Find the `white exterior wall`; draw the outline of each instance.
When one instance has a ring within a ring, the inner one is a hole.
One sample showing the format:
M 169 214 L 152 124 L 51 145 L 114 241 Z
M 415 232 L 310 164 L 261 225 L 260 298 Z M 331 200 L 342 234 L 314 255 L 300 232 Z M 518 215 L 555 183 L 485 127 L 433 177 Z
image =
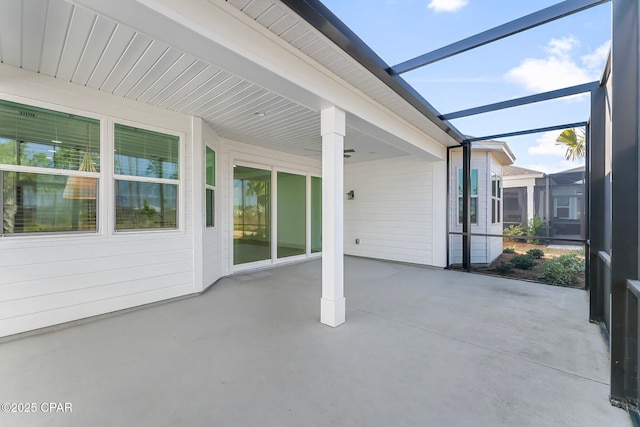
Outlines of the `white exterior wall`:
M 446 262 L 446 162 L 430 163 L 412 156 L 405 156 L 390 159 L 352 164 L 345 167 L 345 181 L 344 192 L 354 191 L 355 199 L 344 201 L 344 244 L 345 254 L 444 267 Z M 360 239 L 360 243 L 356 244 L 355 239 Z
M 223 276 L 223 271 L 228 271 L 223 268 L 222 244 L 223 214 L 231 196 L 225 191 L 226 187 L 222 185 L 223 181 L 223 176 L 221 171 L 226 165 L 222 156 L 222 143 L 220 139 L 210 127 L 203 123 L 202 128 L 202 140 L 203 140 L 201 165 L 202 169 L 200 185 L 196 185 L 202 195 L 200 200 L 204 201 L 205 187 L 205 157 L 204 152 L 206 146 L 212 149 L 216 152 L 215 177 L 214 227 L 206 227 L 204 203 L 200 212 L 200 216 L 203 226 L 202 243 L 203 247 L 202 260 L 202 268 L 203 272 L 202 287 L 204 289 L 214 283 Z
M 491 207 L 491 170 L 497 171 L 502 176 L 502 166 L 496 160 L 493 154 L 487 151 L 472 151 L 471 158 L 471 169 L 478 169 L 477 224 L 472 223 L 471 232 L 482 234 L 502 234 L 502 222 L 492 224 Z M 471 264 L 490 264 L 502 251 L 502 238 L 471 236 Z M 455 232 L 462 232 L 462 224 L 458 222 L 458 196 L 457 192 L 458 180 L 458 170 L 462 169 L 462 151 L 452 151 L 451 154 L 449 183 L 450 187 L 450 231 Z M 450 264 L 462 264 L 462 236 L 453 234 L 450 238 Z
M 526 222 L 532 219 L 535 215 L 535 206 L 534 193 L 536 177 L 529 177 L 511 176 L 509 177 L 504 177 L 503 182 L 503 188 L 518 188 L 523 187 L 527 189 L 527 215 Z M 540 174 L 540 178 L 542 178 L 542 174 Z
M 194 255 L 193 175 L 193 158 L 192 123 L 189 117 L 12 67 L 0 66 L 0 98 L 12 101 L 99 118 L 102 122 L 100 197 L 98 205 L 99 232 L 95 234 L 73 234 L 8 236 L 0 238 L 0 336 L 3 336 L 191 293 L 198 292 Z M 181 151 L 179 199 L 179 230 L 114 232 L 114 204 L 112 127 L 115 122 L 181 135 Z
M 275 173 L 280 170 L 310 176 L 321 176 L 320 160 L 292 155 L 220 138 L 201 119 L 169 111 L 11 67 L 0 65 L 0 98 L 12 101 L 101 119 L 101 171 L 98 210 L 99 232 L 95 234 L 19 235 L 0 237 L 0 337 L 171 298 L 200 292 L 220 278 L 234 271 L 232 256 L 233 162 L 239 161 L 270 169 Z M 179 201 L 179 229 L 114 232 L 113 138 L 112 125 L 116 122 L 181 136 L 181 151 Z M 204 195 L 205 166 L 204 151 L 206 145 L 216 152 L 215 228 L 205 228 Z
M 489 152 L 487 158 L 489 165 L 489 175 L 487 181 L 488 186 L 486 191 L 487 191 L 488 202 L 487 207 L 487 234 L 503 234 L 503 226 L 504 200 L 501 193 L 500 214 L 500 221 L 496 223 L 492 223 L 492 209 L 491 205 L 492 197 L 492 190 L 491 175 L 492 171 L 497 173 L 501 178 L 501 187 L 503 186 L 502 171 L 502 165 L 498 162 L 493 154 Z M 503 239 L 498 237 L 490 237 L 486 239 L 488 257 L 487 258 L 487 262 L 491 262 L 501 254 L 503 250 Z

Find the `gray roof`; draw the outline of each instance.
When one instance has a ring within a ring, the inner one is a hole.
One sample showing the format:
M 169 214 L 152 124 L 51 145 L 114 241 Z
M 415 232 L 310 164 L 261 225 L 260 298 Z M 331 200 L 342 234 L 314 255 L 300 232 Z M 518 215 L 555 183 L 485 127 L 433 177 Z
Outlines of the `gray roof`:
M 544 173 L 539 171 L 524 168 L 516 166 L 511 165 L 509 166 L 503 166 L 503 176 L 509 176 L 530 175 L 544 175 Z

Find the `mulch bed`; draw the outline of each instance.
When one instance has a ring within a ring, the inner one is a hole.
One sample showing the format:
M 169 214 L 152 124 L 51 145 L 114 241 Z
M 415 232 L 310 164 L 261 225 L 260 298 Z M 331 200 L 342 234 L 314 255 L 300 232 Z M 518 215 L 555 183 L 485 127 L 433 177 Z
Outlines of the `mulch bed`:
M 474 272 L 493 275 L 498 275 L 503 277 L 546 283 L 542 280 L 544 265 L 546 260 L 565 253 L 570 253 L 575 252 L 570 250 L 554 249 L 548 249 L 544 246 L 521 243 L 516 244 L 505 242 L 505 247 L 515 247 L 517 252 L 516 254 L 505 253 L 501 254 L 489 267 L 477 267 L 473 268 Z M 501 273 L 496 270 L 496 266 L 503 262 L 509 261 L 516 255 L 525 253 L 532 248 L 542 249 L 546 255 L 542 258 L 536 260 L 536 266 L 529 270 L 514 269 L 507 273 Z M 578 283 L 570 286 L 572 287 L 584 289 L 585 285 L 585 279 L 584 274 L 581 274 Z

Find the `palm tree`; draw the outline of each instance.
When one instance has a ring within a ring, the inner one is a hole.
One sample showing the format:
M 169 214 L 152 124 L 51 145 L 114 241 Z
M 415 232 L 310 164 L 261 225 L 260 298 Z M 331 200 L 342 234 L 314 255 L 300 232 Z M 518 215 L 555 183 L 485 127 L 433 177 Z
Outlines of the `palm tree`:
M 263 210 L 268 215 L 267 209 L 268 193 L 268 182 L 256 179 L 246 180 L 246 192 L 247 196 L 256 196 L 256 210 L 258 223 L 257 225 L 259 230 L 261 230 L 262 237 L 266 237 L 266 233 L 262 227 L 262 216 Z M 266 221 L 264 225 L 266 228 Z
M 557 137 L 556 142 L 557 145 L 562 145 L 566 146 L 565 158 L 568 160 L 577 160 L 584 159 L 586 153 L 585 134 L 585 130 L 581 128 L 577 132 L 575 128 L 569 128 L 571 129 L 566 129 Z

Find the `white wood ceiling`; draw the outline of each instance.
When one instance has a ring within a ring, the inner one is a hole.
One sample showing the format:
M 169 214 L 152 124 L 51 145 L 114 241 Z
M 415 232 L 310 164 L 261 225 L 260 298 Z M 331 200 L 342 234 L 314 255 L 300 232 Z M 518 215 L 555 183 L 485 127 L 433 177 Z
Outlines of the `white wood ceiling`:
M 127 27 L 61 0 L 1 0 L 0 5 L 0 62 L 186 114 L 200 116 L 222 137 L 308 157 L 321 147 L 319 113 L 223 70 L 224 64 L 209 64 Z M 272 29 L 315 58 L 340 71 L 340 56 L 301 28 L 283 11 L 256 0 L 232 2 L 246 13 L 254 14 Z M 347 162 L 354 162 L 398 156 L 406 153 L 351 127 L 347 128 L 346 145 L 358 151 Z
M 332 72 L 370 97 L 426 133 L 434 136 L 435 125 L 383 82 L 377 78 L 323 35 L 278 0 L 225 0 L 230 4 L 261 25 Z M 440 142 L 446 145 L 454 146 L 458 145 L 455 141 L 440 137 Z

